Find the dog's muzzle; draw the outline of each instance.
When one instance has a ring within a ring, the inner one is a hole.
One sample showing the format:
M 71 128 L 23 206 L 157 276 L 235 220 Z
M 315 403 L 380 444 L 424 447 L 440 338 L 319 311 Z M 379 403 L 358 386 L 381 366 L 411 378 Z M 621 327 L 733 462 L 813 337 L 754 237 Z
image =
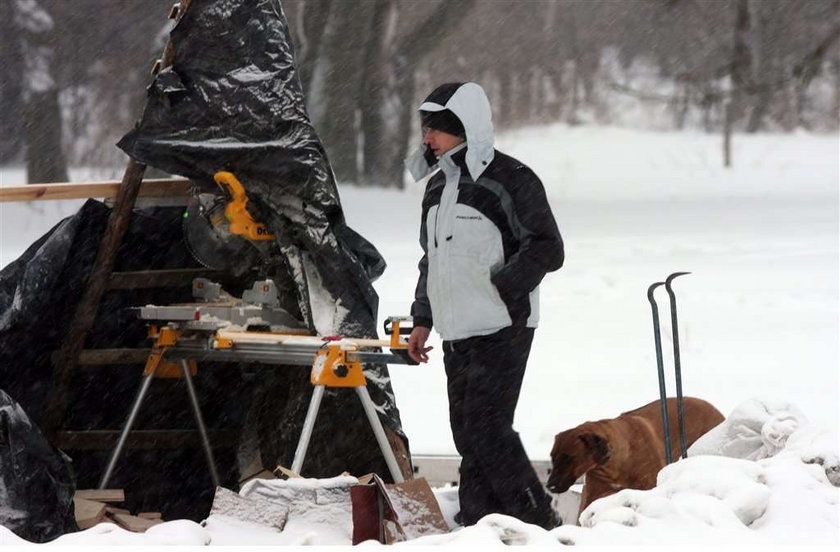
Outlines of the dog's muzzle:
M 546 486 L 550 492 L 557 494 L 567 492 L 577 479 L 575 477 L 562 479 L 558 476 L 555 476 L 553 472 L 550 472 Z

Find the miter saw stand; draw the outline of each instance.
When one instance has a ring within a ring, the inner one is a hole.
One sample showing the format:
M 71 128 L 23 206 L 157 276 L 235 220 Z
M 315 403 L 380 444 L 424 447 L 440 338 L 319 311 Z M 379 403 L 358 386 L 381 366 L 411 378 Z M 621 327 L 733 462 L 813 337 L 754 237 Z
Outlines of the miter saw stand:
M 258 362 L 270 364 L 311 366 L 310 380 L 314 388 L 291 469 L 297 474 L 301 471 L 325 389 L 329 387 L 355 388 L 394 482 L 404 482 L 403 476 L 366 387 L 362 363 L 417 364 L 407 355 L 407 343 L 403 336 L 411 332 L 411 317 L 389 317 L 384 324 L 389 340 L 312 336 L 302 324 L 280 307 L 276 288 L 272 280 L 258 281 L 237 300 L 222 290 L 220 285 L 199 277 L 193 283 L 193 295 L 199 302 L 169 306 L 147 306 L 138 308 L 141 319 L 157 322 L 150 326 L 149 335 L 155 342 L 144 369 L 143 380 L 99 486 L 106 488 L 154 377 L 179 377 L 184 379 L 213 483 L 219 487 L 219 476 L 192 378 L 196 374 L 198 361 Z M 392 353 L 361 351 L 371 347 L 389 347 Z

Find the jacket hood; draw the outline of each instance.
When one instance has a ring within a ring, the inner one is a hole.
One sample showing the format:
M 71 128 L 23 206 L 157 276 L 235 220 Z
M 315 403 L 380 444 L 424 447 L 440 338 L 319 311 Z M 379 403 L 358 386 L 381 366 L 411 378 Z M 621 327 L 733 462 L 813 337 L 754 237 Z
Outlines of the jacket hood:
M 448 109 L 458 117 L 465 129 L 467 149 L 465 159 L 466 166 L 473 180 L 477 180 L 493 159 L 494 155 L 494 136 L 491 107 L 486 94 L 482 87 L 475 83 L 470 82 L 441 85 L 420 105 L 419 110 L 433 112 Z M 421 146 L 405 160 L 405 165 L 414 179 L 418 181 L 427 176 L 437 168 L 437 161 L 431 164 L 424 158 L 425 145 Z

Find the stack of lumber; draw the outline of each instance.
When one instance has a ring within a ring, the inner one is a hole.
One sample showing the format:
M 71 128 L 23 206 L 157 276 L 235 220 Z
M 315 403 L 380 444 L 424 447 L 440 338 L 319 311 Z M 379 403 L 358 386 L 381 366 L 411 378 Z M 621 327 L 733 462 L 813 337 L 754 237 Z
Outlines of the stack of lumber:
M 74 497 L 75 516 L 77 524 L 82 531 L 101 523 L 113 523 L 129 531 L 142 533 L 152 526 L 162 523 L 161 514 L 157 512 L 142 512 L 132 516 L 131 511 L 114 506 L 113 503 L 122 504 L 125 500 L 124 491 L 120 489 L 97 489 L 95 490 L 77 490 Z

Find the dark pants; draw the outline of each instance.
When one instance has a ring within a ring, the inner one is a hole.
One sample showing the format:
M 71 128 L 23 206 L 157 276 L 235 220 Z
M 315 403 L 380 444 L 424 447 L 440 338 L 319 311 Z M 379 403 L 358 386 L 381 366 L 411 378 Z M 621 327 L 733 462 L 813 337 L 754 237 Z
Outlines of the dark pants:
M 534 333 L 534 329 L 522 327 L 507 327 L 494 334 L 443 343 L 450 412 L 450 421 L 456 448 L 462 457 L 459 492 L 462 524 L 470 526 L 488 513 L 503 513 L 542 526 L 551 521 L 551 500 L 539 480 L 525 452 L 518 434 L 512 427 L 515 410 Z

